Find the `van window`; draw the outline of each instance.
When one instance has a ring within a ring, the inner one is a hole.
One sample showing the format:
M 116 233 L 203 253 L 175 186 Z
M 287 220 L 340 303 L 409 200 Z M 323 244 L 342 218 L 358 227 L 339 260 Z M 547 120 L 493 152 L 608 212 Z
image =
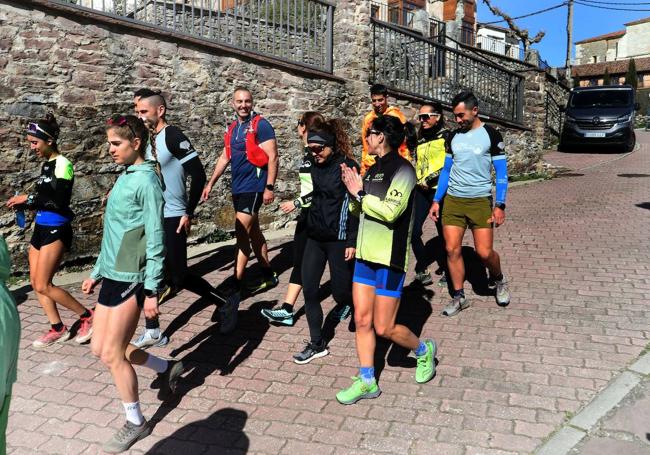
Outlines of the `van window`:
M 574 92 L 571 97 L 570 106 L 578 108 L 597 107 L 624 107 L 632 105 L 632 91 L 628 90 L 593 90 L 591 91 Z

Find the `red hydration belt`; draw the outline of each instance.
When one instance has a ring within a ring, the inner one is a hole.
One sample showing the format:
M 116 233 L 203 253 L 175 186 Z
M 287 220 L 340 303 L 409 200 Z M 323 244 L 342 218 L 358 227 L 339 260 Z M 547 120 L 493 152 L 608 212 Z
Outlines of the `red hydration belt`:
M 255 115 L 251 120 L 246 135 L 246 152 L 247 160 L 256 167 L 265 167 L 268 163 L 268 156 L 264 150 L 258 145 L 257 136 L 257 130 L 258 124 L 262 117 L 261 115 Z M 225 144 L 226 155 L 229 160 L 231 159 L 231 139 L 233 130 L 238 123 L 236 119 L 228 128 L 225 134 L 224 140 Z

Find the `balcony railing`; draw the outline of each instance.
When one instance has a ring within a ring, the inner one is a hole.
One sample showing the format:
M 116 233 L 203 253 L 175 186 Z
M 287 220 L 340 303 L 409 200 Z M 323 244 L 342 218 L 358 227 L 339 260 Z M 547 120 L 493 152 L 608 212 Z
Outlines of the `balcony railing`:
M 93 11 L 129 22 L 146 25 L 157 29 L 217 43 L 235 49 L 326 72 L 332 72 L 333 25 L 334 3 L 327 0 L 49 0 L 48 3 L 72 6 L 80 9 Z
M 488 36 L 477 34 L 476 37 L 474 47 L 481 49 L 511 58 L 523 61 L 525 57 L 523 47 L 518 44 L 509 43 L 504 40 L 496 39 Z
M 371 18 L 384 22 L 404 27 L 421 34 L 426 37 L 434 39 L 443 44 L 445 43 L 446 29 L 446 24 L 429 16 L 425 10 L 421 9 L 413 10 L 385 4 L 375 1 L 370 1 L 371 14 Z

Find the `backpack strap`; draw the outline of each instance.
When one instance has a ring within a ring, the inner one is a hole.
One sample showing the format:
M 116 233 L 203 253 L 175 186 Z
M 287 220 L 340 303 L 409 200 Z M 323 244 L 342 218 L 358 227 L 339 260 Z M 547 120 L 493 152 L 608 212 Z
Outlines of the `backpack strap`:
M 230 161 L 231 155 L 231 141 L 232 133 L 237 123 L 237 119 L 231 123 L 226 131 L 224 138 L 224 142 L 226 154 L 226 156 Z

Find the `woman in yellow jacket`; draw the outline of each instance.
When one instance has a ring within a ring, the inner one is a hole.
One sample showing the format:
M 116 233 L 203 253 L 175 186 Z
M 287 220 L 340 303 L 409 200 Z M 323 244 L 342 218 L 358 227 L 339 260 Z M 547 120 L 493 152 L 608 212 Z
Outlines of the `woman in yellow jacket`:
M 415 165 L 417 182 L 415 196 L 414 220 L 411 243 L 416 260 L 415 269 L 417 281 L 424 285 L 432 284 L 432 278 L 428 268 L 429 260 L 422 237 L 422 228 L 427 216 L 437 185 L 439 174 L 443 167 L 445 158 L 445 145 L 449 132 L 444 126 L 442 107 L 439 103 L 423 104 L 419 111 L 418 119 L 420 126 L 418 133 L 418 144 L 415 159 Z M 438 241 L 434 245 L 434 259 L 438 262 L 438 266 L 441 271 L 441 277 L 438 283 L 440 287 L 446 287 L 446 255 L 441 223 L 437 222 Z

